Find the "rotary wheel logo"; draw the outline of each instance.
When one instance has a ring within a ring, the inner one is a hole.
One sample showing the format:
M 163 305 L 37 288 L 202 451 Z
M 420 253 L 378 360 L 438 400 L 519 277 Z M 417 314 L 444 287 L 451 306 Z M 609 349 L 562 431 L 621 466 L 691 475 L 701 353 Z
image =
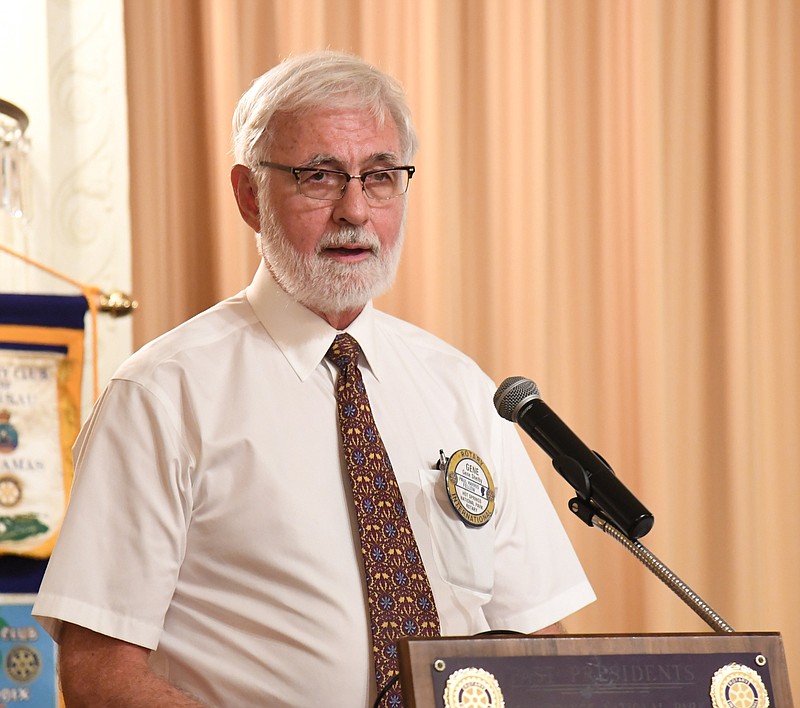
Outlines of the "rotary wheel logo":
M 32 648 L 28 646 L 17 646 L 9 650 L 5 662 L 5 670 L 9 677 L 16 682 L 21 683 L 27 683 L 32 681 L 39 675 L 41 668 L 41 659 L 38 653 Z
M 716 708 L 767 708 L 770 704 L 769 697 L 765 686 L 759 674 L 752 669 L 744 665 L 732 663 L 723 667 L 716 672 L 712 680 L 711 691 L 712 705 Z
M 443 697 L 445 708 L 504 708 L 505 704 L 499 684 L 492 674 L 482 669 L 476 668 L 466 668 L 454 672 L 448 679 Z
M 0 506 L 5 507 L 13 507 L 22 499 L 22 486 L 20 481 L 14 476 L 8 475 L 0 477 Z

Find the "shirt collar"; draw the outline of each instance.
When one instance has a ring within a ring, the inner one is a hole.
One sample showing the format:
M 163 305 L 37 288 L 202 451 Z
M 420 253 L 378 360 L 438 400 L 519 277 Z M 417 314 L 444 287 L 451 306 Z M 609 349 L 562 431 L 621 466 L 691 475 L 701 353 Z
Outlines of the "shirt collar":
M 295 300 L 279 286 L 262 260 L 251 284 L 246 289 L 246 297 L 258 319 L 284 355 L 301 380 L 305 380 L 322 361 L 335 336 L 340 333 L 320 317 Z M 380 379 L 380 354 L 375 329 L 375 312 L 371 300 L 359 315 L 346 329 L 359 343 L 364 353 L 361 365 L 368 366 L 376 378 Z

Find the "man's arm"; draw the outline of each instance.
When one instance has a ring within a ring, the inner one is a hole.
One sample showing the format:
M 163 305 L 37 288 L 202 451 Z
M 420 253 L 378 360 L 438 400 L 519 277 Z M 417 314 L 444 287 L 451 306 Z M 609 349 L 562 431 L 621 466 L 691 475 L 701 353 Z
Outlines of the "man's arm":
M 560 621 L 549 626 L 543 628 L 533 633 L 534 634 L 566 634 L 566 630 Z
M 148 666 L 149 649 L 106 636 L 76 625 L 65 623 L 60 640 L 59 663 L 61 687 L 68 708 L 93 708 L 99 706 L 114 706 L 118 708 L 133 708 L 159 706 L 169 706 L 173 708 L 201 708 L 204 704 L 181 691 L 151 671 Z

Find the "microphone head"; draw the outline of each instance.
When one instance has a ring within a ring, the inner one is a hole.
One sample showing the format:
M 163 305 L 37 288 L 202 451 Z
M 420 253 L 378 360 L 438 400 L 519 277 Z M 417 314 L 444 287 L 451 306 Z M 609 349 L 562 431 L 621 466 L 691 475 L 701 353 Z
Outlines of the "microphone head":
M 509 421 L 517 422 L 517 417 L 522 407 L 532 400 L 541 398 L 537 385 L 529 379 L 519 376 L 513 376 L 505 379 L 498 388 L 493 398 L 495 407 L 500 416 Z

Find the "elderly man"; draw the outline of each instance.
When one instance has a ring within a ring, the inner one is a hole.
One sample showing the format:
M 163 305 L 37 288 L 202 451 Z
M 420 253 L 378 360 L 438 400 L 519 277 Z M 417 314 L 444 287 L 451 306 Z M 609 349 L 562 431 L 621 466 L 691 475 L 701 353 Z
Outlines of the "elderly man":
M 75 444 L 76 478 L 67 517 L 34 610 L 61 645 L 61 679 L 68 705 L 371 706 L 380 692 L 384 705 L 400 705 L 395 644 L 401 636 L 467 635 L 488 630 L 557 631 L 557 621 L 593 600 L 592 591 L 512 425 L 495 415 L 492 383 L 469 358 L 426 332 L 374 309 L 370 301 L 390 286 L 398 263 L 416 138 L 402 90 L 394 80 L 355 57 L 332 51 L 292 57 L 257 79 L 240 101 L 234 117 L 232 186 L 241 216 L 257 235 L 262 262 L 250 286 L 146 346 L 119 368 Z

